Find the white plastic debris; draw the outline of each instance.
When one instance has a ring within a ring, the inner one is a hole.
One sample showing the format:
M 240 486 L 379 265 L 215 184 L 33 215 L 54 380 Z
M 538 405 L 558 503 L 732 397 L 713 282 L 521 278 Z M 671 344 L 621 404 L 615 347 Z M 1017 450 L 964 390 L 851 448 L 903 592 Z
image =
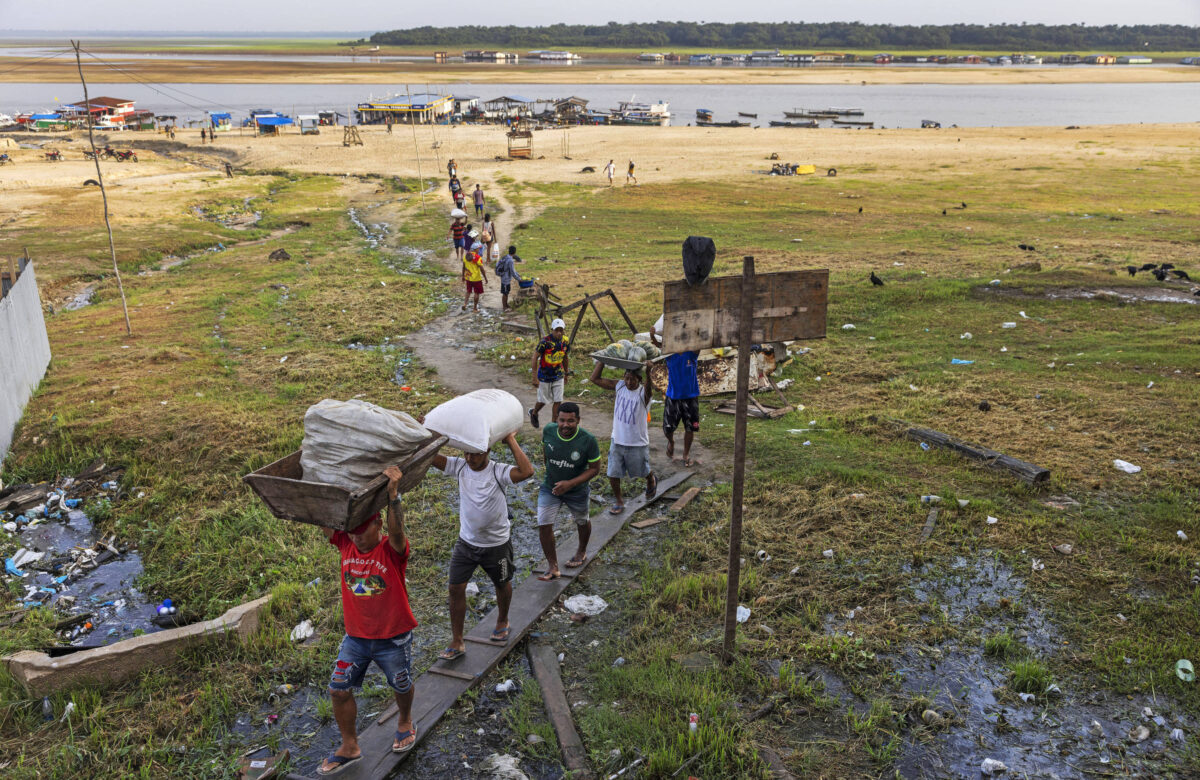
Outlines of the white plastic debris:
M 1029 318 L 1024 311 L 1019 311 L 1018 313 L 1020 317 L 1024 319 L 1028 319 Z
M 564 662 L 565 658 L 565 653 L 559 653 L 557 657 L 558 662 L 561 664 Z
M 60 718 L 59 722 L 63 723 L 68 721 L 75 710 L 75 703 L 72 701 L 67 703 Z
M 822 555 L 827 559 L 832 559 L 834 556 L 834 549 L 827 549 L 822 552 Z
M 1007 347 L 1002 347 L 1000 350 L 1000 352 L 1005 353 L 1008 351 Z
M 564 605 L 571 613 L 592 616 L 598 615 L 607 609 L 608 603 L 599 596 L 578 594 L 565 600 Z
M 1176 536 L 1182 541 L 1188 541 L 1188 537 L 1186 533 L 1182 530 L 1177 530 Z
M 1006 772 L 1008 768 L 1003 762 L 996 759 L 986 758 L 982 762 L 980 768 L 981 773 L 986 776 L 990 776 Z
M 1093 719 L 1088 728 L 1089 735 L 1095 738 L 1104 738 L 1104 732 L 1102 726 L 1097 720 Z
M 851 331 L 856 329 L 855 324 L 847 323 L 842 326 L 842 330 L 847 331 Z
M 301 641 L 311 637 L 314 633 L 314 629 L 311 620 L 304 620 L 293 628 L 290 634 L 291 641 Z
M 480 593 L 480 589 L 477 583 L 473 582 L 469 582 L 466 587 L 465 591 L 466 597 L 472 597 L 476 596 Z
M 1149 389 L 1153 387 L 1155 383 L 1152 381 L 1150 381 L 1147 385 L 1147 389 Z
M 908 387 L 910 391 L 917 392 L 919 391 L 919 388 L 913 384 L 909 384 Z
M 751 610 L 743 605 L 738 605 L 736 612 L 736 618 L 738 623 L 744 623 L 751 617 Z
M 515 681 L 511 679 L 507 679 L 502 682 L 497 684 L 495 687 L 495 693 L 509 693 L 514 691 L 517 687 Z
M 997 517 L 992 516 L 988 515 L 985 522 L 989 525 L 996 525 L 999 521 Z
M 989 282 L 989 286 L 998 286 L 1001 284 L 1001 280 L 997 279 L 994 279 Z
M 1150 736 L 1150 732 L 1149 728 L 1143 725 L 1139 725 L 1130 731 L 1127 737 L 1129 742 L 1135 744 L 1143 742 Z
M 1144 718 L 1153 718 L 1154 714 L 1153 709 L 1147 706 L 1143 707 L 1142 714 Z
M 771 557 L 765 550 L 761 549 L 757 551 L 756 556 L 757 560 L 761 563 L 765 563 L 771 560 Z
M 1182 743 L 1186 740 L 1186 736 L 1184 732 L 1181 728 L 1176 728 L 1171 731 L 1170 736 L 1171 740 L 1178 743 Z
M 1032 571 L 1039 571 L 1044 570 L 1045 567 L 1043 562 L 1040 559 L 1034 558 L 1031 561 L 1031 565 Z
M 1141 467 L 1120 459 L 1114 459 L 1113 464 L 1117 469 L 1129 474 L 1134 474 L 1142 471 Z
M 973 337 L 970 332 L 965 332 L 960 335 L 960 340 L 971 340 Z
M 970 501 L 965 499 L 957 499 L 958 506 L 961 508 L 965 508 L 969 505 Z
M 800 566 L 795 566 L 790 570 L 789 574 L 793 576 L 799 573 L 800 569 Z
M 494 753 L 478 765 L 478 769 L 488 773 L 493 780 L 528 780 L 528 776 L 519 769 L 519 757 Z
M 776 383 L 777 387 L 782 390 L 793 384 L 795 380 L 792 378 L 786 378 Z
M 1019 696 L 1023 702 L 1028 703 L 1032 703 L 1036 702 L 1036 695 L 1029 693 L 1018 693 Z
M 1017 322 L 1003 322 L 1001 326 L 1004 329 L 1012 329 L 1016 328 Z
M 282 363 L 286 362 L 288 359 L 288 357 L 289 356 L 285 355 L 280 358 L 279 362 Z

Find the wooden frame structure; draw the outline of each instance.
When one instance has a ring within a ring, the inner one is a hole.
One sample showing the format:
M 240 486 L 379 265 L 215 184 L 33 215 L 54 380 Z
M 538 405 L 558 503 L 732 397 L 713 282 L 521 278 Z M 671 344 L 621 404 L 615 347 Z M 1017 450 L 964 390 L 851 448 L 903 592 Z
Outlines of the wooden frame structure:
M 533 135 L 530 125 L 525 119 L 521 119 L 506 134 L 507 139 L 508 157 L 515 159 L 531 159 L 533 154 Z
M 534 318 L 537 325 L 539 338 L 551 332 L 550 324 L 551 318 L 564 318 L 567 313 L 579 309 L 567 343 L 573 344 L 588 307 L 592 309 L 611 342 L 616 341 L 616 337 L 596 305 L 597 301 L 609 296 L 632 334 L 636 335 L 637 330 L 614 292 L 610 288 L 596 294 L 588 295 L 570 304 L 562 305 L 560 299 L 550 291 L 549 285 L 539 285 L 537 297 L 539 301 L 539 308 Z

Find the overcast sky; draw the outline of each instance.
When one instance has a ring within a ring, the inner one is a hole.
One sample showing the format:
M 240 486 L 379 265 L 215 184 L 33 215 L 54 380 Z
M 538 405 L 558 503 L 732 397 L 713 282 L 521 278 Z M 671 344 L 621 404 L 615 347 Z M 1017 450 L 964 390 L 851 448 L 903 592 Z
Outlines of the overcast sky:
M 461 0 L 451 3 L 420 3 L 391 0 L 340 0 L 334 3 L 297 0 L 0 0 L 0 31 L 47 30 L 74 32 L 127 30 L 192 32 L 203 31 L 377 31 L 427 25 L 531 25 L 669 20 L 708 21 L 851 21 L 900 24 L 995 23 L 1173 24 L 1200 25 L 1200 0 L 955 0 L 842 0 L 837 4 L 786 0 L 757 0 L 735 4 L 720 0 L 660 0 L 652 5 L 642 0 L 611 0 L 601 3 L 568 4 L 558 0 Z

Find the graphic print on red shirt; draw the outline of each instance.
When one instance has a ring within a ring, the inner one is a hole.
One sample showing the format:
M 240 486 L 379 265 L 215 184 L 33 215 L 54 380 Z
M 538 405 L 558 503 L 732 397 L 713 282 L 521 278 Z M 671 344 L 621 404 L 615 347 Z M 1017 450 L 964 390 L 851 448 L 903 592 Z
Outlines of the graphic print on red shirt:
M 407 545 L 403 555 L 393 550 L 385 535 L 370 552 L 361 553 L 346 533 L 339 531 L 330 538 L 330 543 L 337 547 L 341 554 L 341 588 L 345 627 L 347 635 L 364 639 L 385 639 L 397 636 L 413 629 L 418 625 L 409 604 L 405 582 L 405 574 L 409 553 Z

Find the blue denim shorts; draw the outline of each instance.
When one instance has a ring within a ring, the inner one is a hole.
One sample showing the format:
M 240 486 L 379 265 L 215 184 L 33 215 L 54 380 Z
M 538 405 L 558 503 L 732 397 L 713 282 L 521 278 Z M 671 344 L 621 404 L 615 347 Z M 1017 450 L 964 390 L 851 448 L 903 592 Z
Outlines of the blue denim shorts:
M 345 690 L 361 688 L 363 679 L 371 662 L 375 662 L 386 676 L 389 686 L 398 693 L 405 694 L 412 690 L 411 665 L 411 653 L 412 633 L 410 631 L 389 639 L 363 639 L 346 635 L 341 644 L 329 686 L 331 690 Z
M 590 488 L 579 495 L 555 496 L 550 489 L 543 484 L 539 489 L 537 508 L 537 521 L 539 526 L 552 525 L 556 522 L 562 508 L 566 508 L 574 518 L 577 525 L 586 525 L 589 521 L 589 504 Z

